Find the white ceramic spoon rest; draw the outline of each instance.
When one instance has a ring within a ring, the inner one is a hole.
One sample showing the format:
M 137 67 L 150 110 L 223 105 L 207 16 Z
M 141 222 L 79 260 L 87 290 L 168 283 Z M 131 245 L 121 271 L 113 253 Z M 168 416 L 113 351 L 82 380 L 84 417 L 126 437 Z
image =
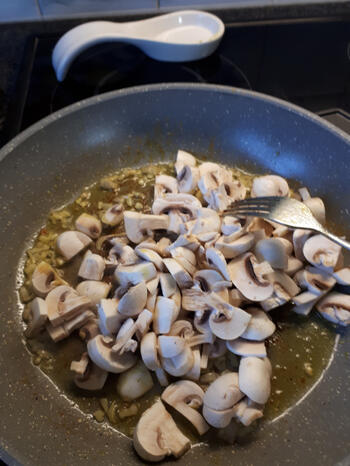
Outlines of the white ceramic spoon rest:
M 115 41 L 129 43 L 138 47 L 149 56 L 157 60 L 173 62 L 198 60 L 206 57 L 215 51 L 219 44 L 223 35 L 225 27 L 219 18 L 206 12 L 189 10 L 176 12 L 144 20 L 124 23 L 119 23 L 104 21 L 97 21 L 88 23 L 75 27 L 61 37 L 53 50 L 52 61 L 58 81 L 63 81 L 72 62 L 80 53 L 93 45 L 103 42 L 111 42 Z

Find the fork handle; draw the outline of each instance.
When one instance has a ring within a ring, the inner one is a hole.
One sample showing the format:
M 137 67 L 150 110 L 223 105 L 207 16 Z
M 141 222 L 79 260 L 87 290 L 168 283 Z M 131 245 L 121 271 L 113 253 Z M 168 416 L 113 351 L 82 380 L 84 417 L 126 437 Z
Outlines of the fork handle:
M 347 241 L 342 239 L 335 235 L 324 229 L 324 230 L 321 231 L 322 234 L 327 237 L 334 242 L 338 244 L 348 250 L 350 250 L 350 243 Z

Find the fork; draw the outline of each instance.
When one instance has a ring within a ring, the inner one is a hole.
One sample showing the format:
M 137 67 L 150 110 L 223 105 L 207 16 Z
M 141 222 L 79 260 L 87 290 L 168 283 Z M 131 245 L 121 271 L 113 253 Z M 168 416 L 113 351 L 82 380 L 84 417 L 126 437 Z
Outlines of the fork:
M 320 233 L 334 242 L 347 249 L 350 250 L 350 243 L 338 237 L 330 232 L 316 220 L 311 211 L 305 204 L 293 198 L 272 196 L 270 197 L 264 197 L 250 198 L 240 201 L 234 202 L 228 209 L 224 211 L 224 215 L 231 215 L 241 217 L 249 216 L 260 217 L 291 228 L 308 229 Z

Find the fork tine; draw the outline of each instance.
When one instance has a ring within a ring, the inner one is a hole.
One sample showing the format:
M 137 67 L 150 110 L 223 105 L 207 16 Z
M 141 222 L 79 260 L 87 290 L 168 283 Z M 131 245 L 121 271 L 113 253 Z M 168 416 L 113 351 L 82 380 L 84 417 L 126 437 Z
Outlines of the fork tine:
M 262 206 L 251 206 L 239 205 L 237 206 L 233 206 L 225 210 L 225 212 L 232 211 L 238 211 L 242 210 L 247 211 L 253 211 L 251 212 L 258 211 L 262 211 L 271 212 L 271 208 L 270 207 Z
M 267 218 L 269 217 L 269 213 L 268 211 L 262 212 L 264 211 L 255 211 L 257 210 L 251 211 L 247 211 L 241 210 L 243 211 L 234 211 L 233 210 L 232 215 L 238 217 L 244 217 L 249 216 L 258 217 Z M 227 213 L 231 214 L 231 210 Z

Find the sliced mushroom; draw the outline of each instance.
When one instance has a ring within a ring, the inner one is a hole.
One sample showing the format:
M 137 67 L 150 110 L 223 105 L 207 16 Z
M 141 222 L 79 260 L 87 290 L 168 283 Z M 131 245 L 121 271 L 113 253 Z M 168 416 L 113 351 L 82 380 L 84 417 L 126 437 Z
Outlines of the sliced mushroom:
M 157 337 L 154 332 L 149 332 L 144 335 L 141 341 L 140 346 L 140 350 L 142 359 L 144 363 L 147 368 L 153 371 L 157 370 L 160 366 L 160 364 L 157 351 L 158 351 Z
M 123 219 L 123 209 L 124 211 L 122 204 L 117 203 L 106 210 L 106 211 L 102 216 L 102 221 L 105 225 L 110 226 L 116 226 L 120 224 Z
M 184 193 L 193 193 L 197 187 L 197 185 L 199 178 L 199 169 L 196 167 L 188 165 L 184 165 L 182 169 L 178 172 L 177 177 L 179 192 Z
M 142 248 L 136 248 L 135 250 L 138 256 L 142 259 L 146 261 L 152 262 L 159 271 L 163 271 L 164 269 L 163 260 L 160 255 L 156 252 L 150 249 Z
M 171 258 L 164 258 L 163 261 L 166 267 L 180 288 L 181 289 L 188 288 L 192 286 L 193 284 L 193 280 L 191 276 L 186 271 L 175 259 Z
M 159 175 L 155 177 L 154 194 L 154 199 L 161 197 L 168 193 L 178 193 L 179 190 L 178 183 L 177 179 L 171 176 L 165 175 Z
M 200 377 L 201 369 L 201 357 L 200 348 L 201 347 L 197 346 L 193 348 L 192 349 L 193 357 L 194 359 L 193 364 L 190 370 L 186 373 L 184 377 L 187 379 L 193 380 L 194 381 L 198 381 Z
M 197 271 L 194 275 L 194 282 L 199 285 L 202 290 L 206 292 L 211 291 L 219 292 L 221 290 L 231 286 L 231 282 L 224 280 L 223 276 L 219 272 L 215 270 L 209 269 L 202 269 Z
M 289 196 L 289 187 L 287 181 L 283 178 L 279 176 L 275 175 L 267 175 L 263 176 L 254 178 L 251 190 L 251 197 L 274 196 Z
M 132 318 L 127 318 L 122 324 L 117 334 L 115 342 L 112 348 L 112 352 L 117 352 L 115 353 L 122 354 L 130 351 L 134 353 L 138 347 L 138 343 L 133 337 L 136 331 L 136 324 Z
M 143 262 L 133 265 L 126 266 L 120 265 L 115 269 L 114 275 L 117 280 L 121 286 L 136 285 L 143 281 L 147 282 L 147 281 L 151 280 L 157 276 L 157 271 L 153 263 L 149 262 Z
M 115 299 L 101 299 L 101 300 L 98 306 L 99 324 L 100 329 L 103 335 L 107 336 L 118 332 L 122 323 L 126 318 L 126 317 L 118 313 L 118 301 Z
M 98 321 L 96 318 L 92 318 L 80 327 L 79 332 L 79 336 L 83 341 L 87 341 L 93 338 L 100 333 L 100 329 L 99 326 Z
M 333 276 L 338 284 L 344 285 L 346 286 L 350 285 L 350 267 L 346 267 L 341 269 L 340 269 L 333 273 Z
M 225 342 L 229 351 L 237 355 L 242 356 L 266 357 L 267 354 L 265 344 L 262 342 L 249 341 L 242 338 L 239 338 L 234 340 Z
M 178 355 L 174 357 L 170 358 L 161 358 L 161 364 L 164 370 L 174 377 L 181 377 L 185 375 L 192 367 L 194 362 L 193 352 L 186 344 L 184 350 Z
M 177 285 L 175 280 L 170 273 L 161 273 L 159 276 L 162 295 L 167 298 L 173 296 L 177 289 Z
M 323 202 L 321 198 L 316 197 L 312 198 L 307 188 L 300 188 L 299 191 L 301 197 L 303 202 L 307 205 L 313 214 L 316 219 L 322 224 L 325 224 L 325 207 Z
M 83 233 L 78 231 L 65 231 L 58 236 L 56 242 L 56 246 L 59 253 L 68 261 L 85 249 L 92 241 L 90 237 Z
M 242 334 L 246 329 L 248 324 L 251 317 L 249 314 L 239 308 L 234 308 L 232 305 L 232 309 L 225 312 L 225 314 L 218 310 L 214 310 L 211 314 L 209 319 L 209 323 L 211 331 L 218 337 L 224 340 L 231 340 L 236 338 Z
M 303 252 L 303 248 L 305 243 L 311 235 L 312 234 L 311 230 L 310 230 L 297 229 L 293 231 L 293 241 L 294 253 L 297 259 L 301 260 L 304 263 L 305 259 Z
M 134 286 L 130 287 L 120 300 L 118 304 L 118 312 L 123 315 L 130 317 L 137 316 L 145 307 L 147 299 L 147 288 L 145 282 L 141 282 Z
M 168 227 L 169 219 L 167 215 L 155 215 L 143 214 L 135 212 L 129 211 L 124 211 L 124 220 L 125 230 L 126 234 L 130 241 L 137 244 L 146 239 L 150 236 L 150 232 L 152 232 L 155 230 L 166 230 Z
M 157 243 L 157 250 L 160 255 L 162 258 L 166 257 L 170 257 L 170 254 L 168 249 L 171 244 L 171 240 L 170 239 L 166 237 L 162 237 Z
M 252 316 L 245 331 L 241 334 L 241 338 L 248 340 L 262 341 L 269 337 L 274 333 L 276 329 L 275 325 L 265 312 L 257 308 L 251 307 L 245 310 Z
M 104 273 L 105 268 L 105 264 L 104 260 L 101 256 L 97 254 L 93 254 L 89 249 L 85 254 L 83 260 L 81 264 L 78 272 L 78 276 L 84 279 L 91 280 L 98 280 L 96 281 L 102 280 Z
M 137 356 L 131 352 L 126 352 L 121 354 L 111 351 L 115 341 L 109 337 L 105 337 L 101 335 L 97 335 L 87 343 L 87 348 L 90 359 L 100 368 L 113 373 L 120 373 L 127 370 L 136 364 L 137 360 Z
M 184 351 L 186 343 L 185 339 L 178 336 L 164 335 L 160 335 L 158 338 L 158 344 L 160 356 L 164 358 L 172 358 L 177 356 Z
M 174 248 L 181 247 L 187 247 L 185 248 L 192 250 L 190 251 L 196 252 L 200 246 L 200 244 L 197 238 L 193 235 L 190 235 L 186 234 L 184 235 L 179 235 L 175 241 L 168 247 L 169 251 Z
M 68 285 L 58 274 L 56 270 L 51 267 L 47 262 L 41 261 L 36 267 L 32 275 L 32 286 L 34 291 L 36 295 L 44 299 L 48 293 L 54 288 L 61 285 Z
M 93 304 L 97 305 L 101 300 L 107 297 L 109 293 L 111 288 L 111 284 L 105 282 L 92 280 L 87 280 L 80 283 L 76 288 L 76 290 L 81 296 L 85 296 L 89 298 Z
M 70 319 L 68 321 L 64 321 L 63 324 L 54 326 L 50 322 L 46 325 L 46 329 L 53 341 L 57 342 L 63 339 L 68 337 L 75 329 L 79 329 L 81 327 L 94 317 L 94 314 L 90 311 L 84 311 L 79 314 L 74 316 Z
M 234 417 L 239 421 L 245 426 L 249 426 L 256 420 L 263 416 L 263 405 L 256 403 L 248 398 L 246 397 L 233 407 Z
M 86 352 L 82 354 L 80 361 L 72 361 L 71 365 L 70 367 L 71 371 L 75 373 L 74 382 L 78 387 L 85 390 L 89 390 L 93 391 L 102 389 L 107 379 L 108 372 L 100 368 L 91 361 L 88 356 Z
M 30 309 L 30 321 L 25 331 L 26 338 L 31 338 L 38 334 L 44 327 L 48 319 L 47 308 L 46 302 L 41 298 L 37 297 L 29 303 Z
M 205 393 L 203 400 L 204 405 L 211 409 L 219 411 L 223 411 L 231 408 L 244 396 L 239 387 L 239 378 L 237 373 L 233 372 L 229 372 L 221 376 L 211 383 Z
M 292 276 L 296 274 L 297 272 L 303 268 L 304 264 L 302 261 L 293 256 L 289 256 L 288 259 L 287 267 L 284 270 L 287 275 Z
M 226 169 L 222 166 L 218 164 L 210 162 L 206 162 L 199 166 L 200 175 L 200 179 L 198 183 L 198 186 L 204 196 L 211 193 L 214 190 L 220 187 L 224 183 L 228 183 L 232 182 L 232 172 Z
M 270 282 L 273 286 L 273 293 L 270 297 L 265 300 L 261 301 L 262 308 L 266 311 L 273 309 L 287 302 L 292 298 L 300 292 L 300 288 L 296 284 L 294 280 L 282 271 L 275 270 L 267 276 Z
M 350 324 L 350 295 L 336 292 L 331 292 L 319 301 L 316 307 L 323 317 L 328 320 L 339 325 L 346 326 Z
M 117 392 L 122 399 L 126 401 L 130 401 L 139 398 L 152 389 L 153 385 L 154 385 L 152 377 L 149 371 L 140 360 L 136 365 L 119 375 L 117 382 L 116 387 Z
M 308 262 L 316 267 L 321 269 L 329 273 L 333 273 L 339 259 L 341 251 L 341 247 L 320 234 L 317 234 L 306 240 L 306 241 L 303 247 L 303 253 L 305 257 Z
M 154 331 L 158 334 L 167 334 L 170 330 L 172 323 L 176 320 L 177 314 L 176 306 L 174 301 L 170 298 L 166 298 L 158 295 L 156 303 L 154 314 L 153 327 Z
M 76 219 L 75 224 L 76 229 L 81 232 L 93 239 L 97 239 L 101 234 L 102 230 L 102 226 L 100 220 L 93 216 L 85 213 L 83 213 Z
M 210 408 L 204 404 L 203 407 L 203 415 L 206 421 L 212 426 L 219 429 L 227 427 L 230 423 L 232 419 L 233 415 L 233 409 L 231 408 L 224 410 L 217 410 Z
M 164 390 L 161 396 L 161 399 L 180 413 L 195 427 L 200 436 L 208 431 L 209 427 L 202 416 L 195 410 L 203 404 L 204 391 L 194 382 L 187 380 L 181 380 L 170 385 Z
M 256 357 L 242 357 L 239 366 L 239 387 L 242 392 L 255 402 L 261 404 L 265 404 L 269 397 L 271 389 L 270 378 L 270 373 L 264 360 Z
M 265 261 L 269 262 L 272 268 L 277 269 L 285 269 L 288 264 L 288 255 L 285 247 L 281 239 L 277 238 L 269 238 L 258 241 L 255 246 L 254 253 L 259 262 Z
M 307 266 L 305 269 L 298 272 L 295 277 L 296 280 L 302 288 L 305 288 L 313 294 L 320 295 L 331 289 L 336 283 L 336 279 L 327 273 L 322 270 L 318 269 L 314 267 Z
M 250 250 L 253 246 L 255 242 L 254 234 L 250 233 L 246 233 L 248 234 L 243 235 L 236 239 L 231 242 L 226 241 L 228 237 L 222 236 L 217 240 L 215 244 L 215 248 L 219 250 L 223 255 L 227 259 L 232 259 Z
M 133 441 L 135 450 L 143 460 L 152 462 L 161 461 L 167 456 L 173 455 L 177 458 L 184 454 L 190 447 L 190 442 L 188 438 L 184 436 L 178 428 L 170 415 L 166 410 L 162 402 L 159 400 L 143 413 L 134 431 Z
M 51 323 L 54 327 L 62 324 L 66 321 L 78 314 L 90 308 L 92 303 L 88 297 L 79 296 L 74 289 L 66 285 L 62 285 L 51 290 L 48 294 L 45 301 L 46 303 L 48 317 Z
M 215 248 L 210 248 L 206 250 L 206 258 L 207 260 L 209 265 L 214 267 L 215 268 L 222 274 L 225 279 L 226 280 L 230 280 L 230 275 L 228 270 L 226 261 L 224 256 L 220 251 Z
M 175 169 L 177 174 L 179 174 L 185 165 L 186 166 L 195 167 L 196 165 L 196 161 L 195 157 L 191 154 L 187 152 L 182 150 L 178 150 L 175 165 Z
M 139 257 L 131 247 L 118 240 L 111 240 L 112 247 L 109 252 L 108 257 L 109 261 L 116 265 L 120 264 L 125 265 L 134 265 L 139 261 Z
M 267 274 L 272 272 L 272 269 L 267 262 L 258 263 L 255 257 L 252 253 L 247 253 L 237 258 L 232 260 L 228 265 L 229 274 L 232 281 L 236 288 L 248 299 L 252 301 L 262 301 L 270 297 L 273 292 L 273 286 L 266 277 Z
M 225 215 L 222 220 L 221 229 L 222 233 L 226 236 L 230 236 L 232 240 L 236 239 L 241 235 L 243 231 L 242 226 L 239 219 L 238 218 L 233 216 Z
M 208 206 L 213 209 L 219 211 L 223 211 L 229 207 L 233 202 L 244 199 L 246 194 L 246 188 L 238 181 L 227 181 L 219 184 L 215 189 L 209 190 L 207 192 L 204 196 L 205 200 L 208 202 Z M 203 180 L 204 176 L 201 180 Z
M 318 300 L 320 299 L 320 296 L 308 291 L 304 291 L 298 295 L 293 298 L 294 305 L 292 309 L 295 313 L 306 316 L 310 313 L 313 308 Z

